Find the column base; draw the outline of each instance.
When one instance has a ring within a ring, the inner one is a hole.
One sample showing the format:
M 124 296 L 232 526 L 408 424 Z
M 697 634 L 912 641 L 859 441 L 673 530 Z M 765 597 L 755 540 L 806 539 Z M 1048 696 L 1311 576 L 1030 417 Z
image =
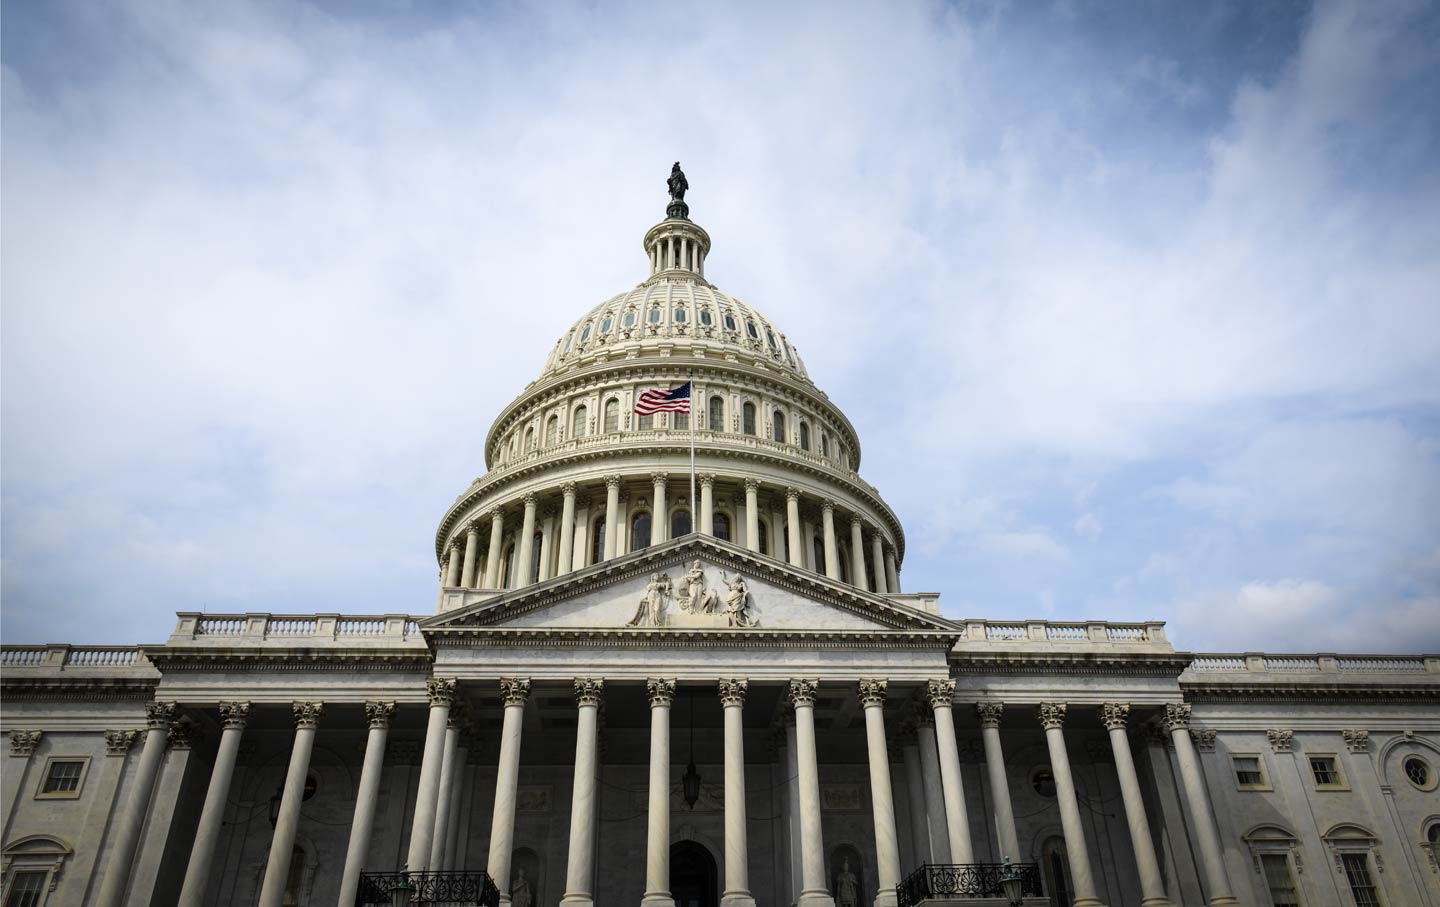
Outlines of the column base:
M 893 887 L 888 889 L 882 889 L 877 893 L 873 903 L 873 907 L 897 907 L 898 902 L 896 890 Z
M 797 907 L 835 907 L 834 897 L 827 891 L 823 889 L 816 890 L 805 890 L 801 892 L 797 902 Z
M 592 895 L 588 894 L 573 894 L 567 893 L 561 897 L 560 904 L 563 907 L 594 907 L 594 899 Z
M 720 899 L 720 907 L 756 907 L 756 900 L 750 892 L 746 891 L 739 892 L 725 892 Z
M 660 892 L 658 893 L 646 893 L 642 898 L 641 907 L 676 907 L 675 901 L 669 892 Z

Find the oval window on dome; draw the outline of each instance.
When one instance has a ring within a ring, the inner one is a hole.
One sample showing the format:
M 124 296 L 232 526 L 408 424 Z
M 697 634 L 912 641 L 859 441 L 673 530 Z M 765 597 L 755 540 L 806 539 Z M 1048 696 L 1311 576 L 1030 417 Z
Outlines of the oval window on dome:
M 607 314 L 601 325 L 600 332 L 603 334 L 609 333 L 613 325 L 613 318 Z
M 700 310 L 699 317 L 701 324 L 708 327 L 713 325 L 713 316 L 711 312 L 708 308 Z
M 687 317 L 685 308 L 682 305 L 674 310 L 674 319 L 676 323 L 684 323 Z
M 727 330 L 732 331 L 737 331 L 738 329 L 734 316 L 727 312 L 724 316 L 724 323 Z
M 636 314 L 633 309 L 626 312 L 622 320 L 623 327 L 630 328 L 636 324 Z
M 661 320 L 661 310 L 657 307 L 653 307 L 650 312 L 648 319 L 651 324 L 658 324 Z
M 588 341 L 591 333 L 591 327 L 587 324 L 583 330 L 580 337 L 580 341 L 582 344 Z
M 767 328 L 766 333 L 769 346 L 773 349 L 778 349 L 778 345 L 775 336 L 772 331 Z
M 759 332 L 753 320 L 747 319 L 746 323 L 747 331 L 750 337 L 759 340 Z

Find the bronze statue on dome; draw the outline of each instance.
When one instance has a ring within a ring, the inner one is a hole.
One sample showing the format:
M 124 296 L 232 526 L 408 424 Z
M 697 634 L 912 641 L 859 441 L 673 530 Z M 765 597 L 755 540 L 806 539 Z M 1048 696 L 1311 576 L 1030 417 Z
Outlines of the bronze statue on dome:
M 688 182 L 679 162 L 673 164 L 671 173 L 667 181 L 667 185 L 670 197 L 673 201 L 683 201 L 685 194 L 688 189 Z

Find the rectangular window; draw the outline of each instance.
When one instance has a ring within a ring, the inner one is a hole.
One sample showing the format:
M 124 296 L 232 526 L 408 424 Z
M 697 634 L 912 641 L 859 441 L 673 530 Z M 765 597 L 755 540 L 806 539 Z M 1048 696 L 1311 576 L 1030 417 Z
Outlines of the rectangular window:
M 1329 756 L 1312 756 L 1309 760 L 1314 779 L 1317 786 L 1326 786 L 1333 787 L 1342 785 L 1335 757 Z
M 49 770 L 44 782 L 42 793 L 73 792 L 78 791 L 83 765 L 81 761 L 56 761 L 49 764 Z
M 1261 861 L 1272 907 L 1299 907 L 1300 902 L 1287 855 L 1281 853 L 1261 854 Z
M 47 873 L 43 871 L 23 871 L 14 873 L 10 887 L 5 899 L 5 907 L 35 907 L 41 903 L 42 896 L 47 877 Z
M 1257 787 L 1264 786 L 1265 782 L 1264 776 L 1260 766 L 1260 758 L 1256 756 L 1235 756 L 1233 762 L 1237 784 L 1243 787 Z
M 675 413 L 673 416 L 673 429 L 689 431 L 689 414 L 683 413 Z
M 1342 853 L 1342 863 L 1348 884 L 1357 907 L 1383 907 L 1369 868 L 1367 855 L 1363 853 Z

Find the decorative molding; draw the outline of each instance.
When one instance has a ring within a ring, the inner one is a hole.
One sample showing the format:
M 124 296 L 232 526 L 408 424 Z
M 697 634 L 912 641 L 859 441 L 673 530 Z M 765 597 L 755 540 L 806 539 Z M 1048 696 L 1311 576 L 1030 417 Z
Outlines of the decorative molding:
M 801 707 L 813 708 L 819 681 L 815 679 L 793 679 L 789 681 L 787 697 L 792 707 L 797 709 Z
M 1274 752 L 1291 752 L 1293 745 L 1293 731 L 1288 729 L 1272 729 L 1266 729 L 1266 736 Z
M 1103 704 L 1097 709 L 1102 724 L 1109 731 L 1124 730 L 1127 725 L 1131 706 L 1127 703 L 1112 702 Z
M 718 692 L 723 707 L 736 706 L 743 706 L 746 700 L 748 691 L 748 680 L 740 678 L 718 680 Z
M 452 678 L 429 678 L 426 682 L 427 695 L 430 707 L 450 706 L 454 700 L 458 682 Z
M 576 678 L 573 683 L 575 700 L 578 708 L 587 706 L 598 707 L 603 703 L 604 680 L 600 678 Z
M 953 701 L 956 688 L 956 681 L 949 679 L 931 679 L 926 686 L 926 696 L 933 710 L 943 707 L 949 708 L 953 706 Z
M 526 703 L 530 694 L 531 684 L 529 678 L 518 678 L 511 677 L 499 679 L 502 699 L 506 708 L 513 707 L 523 707 Z
M 218 705 L 224 729 L 244 729 L 252 711 L 251 703 L 244 701 L 221 701 Z
M 982 728 L 999 728 L 1004 710 L 1004 703 L 999 701 L 989 701 L 975 703 L 977 717 Z
M 324 709 L 324 703 L 319 701 L 297 701 L 292 704 L 292 711 L 297 730 L 304 729 L 315 729 Z
M 1172 733 L 1178 729 L 1188 729 L 1192 713 L 1192 706 L 1185 703 L 1166 703 L 1162 724 L 1166 731 Z
M 862 679 L 858 681 L 857 691 L 862 707 L 881 707 L 885 705 L 887 695 L 888 681 L 883 679 Z
M 389 725 L 395 714 L 397 706 L 395 701 L 367 701 L 364 706 L 369 729 L 388 729 Z
M 656 678 L 646 680 L 647 696 L 651 707 L 669 707 L 674 701 L 676 689 L 676 681 Z
M 151 702 L 145 706 L 147 727 L 151 729 L 166 729 L 172 720 L 177 706 L 176 702 Z
M 1048 702 L 1050 703 L 1040 703 L 1037 708 L 1037 714 L 1044 730 L 1062 729 L 1067 713 L 1068 707 L 1066 703 Z
M 1190 733 L 1193 744 L 1198 751 L 1205 752 L 1209 752 L 1214 751 L 1217 737 L 1217 733 L 1214 729 L 1202 728 L 1191 728 Z
M 1365 729 L 1344 729 L 1341 733 L 1347 747 L 1351 753 L 1363 753 L 1368 750 L 1369 742 L 1369 732 Z
M 30 757 L 38 745 L 43 735 L 43 731 L 37 730 L 12 730 L 9 735 L 10 745 L 10 755 L 17 757 Z
M 127 755 L 140 732 L 133 729 L 125 730 L 107 730 L 104 735 L 107 755 L 114 757 L 122 757 Z

